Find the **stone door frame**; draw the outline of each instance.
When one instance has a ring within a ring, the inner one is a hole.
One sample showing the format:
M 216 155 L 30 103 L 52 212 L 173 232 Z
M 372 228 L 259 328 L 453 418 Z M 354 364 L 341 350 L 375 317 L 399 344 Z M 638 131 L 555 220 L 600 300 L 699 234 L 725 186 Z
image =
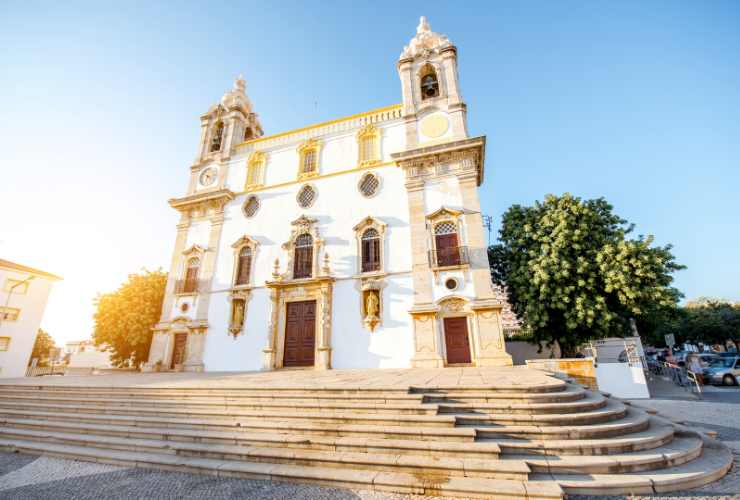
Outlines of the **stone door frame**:
M 271 310 L 267 344 L 263 351 L 263 370 L 272 370 L 284 368 L 284 362 L 287 304 L 291 302 L 316 301 L 315 340 L 314 369 L 321 370 L 331 369 L 331 355 L 333 283 L 334 279 L 328 276 L 321 277 L 301 280 L 281 281 L 273 281 L 265 283 L 270 290 Z

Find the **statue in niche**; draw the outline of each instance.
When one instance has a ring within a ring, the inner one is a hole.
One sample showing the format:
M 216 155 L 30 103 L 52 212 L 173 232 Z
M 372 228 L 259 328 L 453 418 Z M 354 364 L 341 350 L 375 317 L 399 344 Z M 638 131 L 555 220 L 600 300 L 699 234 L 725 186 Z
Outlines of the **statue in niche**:
M 380 306 L 379 297 L 379 292 L 376 290 L 370 290 L 366 292 L 364 307 L 365 309 L 365 313 L 364 324 L 373 332 L 379 321 Z
M 232 305 L 232 316 L 231 320 L 230 331 L 234 336 L 242 330 L 244 322 L 245 310 L 245 301 L 242 299 L 234 299 Z

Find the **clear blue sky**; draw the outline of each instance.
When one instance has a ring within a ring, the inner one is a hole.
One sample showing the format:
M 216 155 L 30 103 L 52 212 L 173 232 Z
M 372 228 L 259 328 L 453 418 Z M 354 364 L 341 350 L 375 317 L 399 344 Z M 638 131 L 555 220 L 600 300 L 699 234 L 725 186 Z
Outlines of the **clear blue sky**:
M 736 1 L 418 2 L 137 2 L 42 2 L 6 0 L 0 4 L 0 166 L 0 256 L 65 276 L 54 292 L 44 324 L 58 340 L 88 337 L 94 292 L 114 289 L 131 271 L 168 265 L 177 217 L 165 200 L 183 194 L 199 136 L 199 116 L 244 72 L 250 96 L 267 134 L 400 102 L 400 88 L 394 62 L 413 34 L 420 15 L 427 15 L 433 30 L 446 34 L 458 46 L 462 92 L 468 105 L 470 133 L 488 135 L 487 178 L 481 192 L 483 210 L 499 221 L 504 210 L 513 203 L 529 204 L 549 193 L 571 192 L 582 197 L 606 196 L 620 215 L 637 224 L 637 233 L 654 234 L 658 243 L 674 243 L 678 261 L 689 267 L 676 275 L 676 284 L 689 298 L 704 295 L 740 300 L 740 233 L 738 193 L 740 186 L 740 2 Z

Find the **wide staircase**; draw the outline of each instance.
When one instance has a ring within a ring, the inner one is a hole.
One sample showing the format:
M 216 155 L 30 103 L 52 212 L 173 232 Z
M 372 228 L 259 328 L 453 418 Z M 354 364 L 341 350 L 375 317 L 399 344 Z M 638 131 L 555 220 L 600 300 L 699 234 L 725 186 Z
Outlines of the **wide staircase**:
M 595 391 L 544 376 L 545 383 L 522 385 L 502 384 L 470 385 L 460 384 L 386 387 L 288 386 L 254 383 L 241 387 L 131 386 L 65 385 L 63 380 L 50 384 L 0 384 L 0 449 L 121 465 L 203 473 L 221 476 L 293 481 L 362 489 L 459 497 L 552 499 L 571 494 L 638 494 L 682 490 L 706 484 L 722 477 L 732 465 L 732 454 L 717 441 L 665 419 Z

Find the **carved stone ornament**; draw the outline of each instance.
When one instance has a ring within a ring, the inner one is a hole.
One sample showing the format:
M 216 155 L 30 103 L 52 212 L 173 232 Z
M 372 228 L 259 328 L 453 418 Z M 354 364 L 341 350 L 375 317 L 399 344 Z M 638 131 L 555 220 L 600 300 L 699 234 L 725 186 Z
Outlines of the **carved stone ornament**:
M 434 54 L 439 53 L 443 48 L 453 47 L 447 36 L 433 32 L 431 29 L 426 17 L 422 16 L 416 30 L 416 34 L 411 40 L 407 46 L 405 46 L 400 56 L 400 59 L 415 58 L 420 57 L 427 58 Z
M 467 303 L 464 299 L 452 297 L 444 300 L 440 304 L 441 312 L 446 313 L 452 313 L 463 312 Z

